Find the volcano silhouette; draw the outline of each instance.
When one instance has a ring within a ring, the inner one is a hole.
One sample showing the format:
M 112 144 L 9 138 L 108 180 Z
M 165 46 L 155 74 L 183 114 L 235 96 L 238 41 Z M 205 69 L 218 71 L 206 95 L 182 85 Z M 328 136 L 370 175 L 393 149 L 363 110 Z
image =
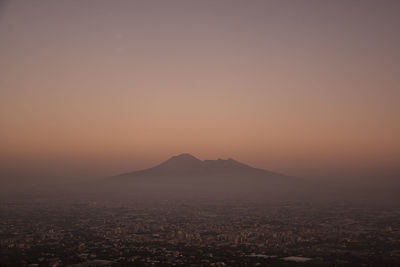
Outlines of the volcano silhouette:
M 166 161 L 154 167 L 140 171 L 136 171 L 117 176 L 120 177 L 132 177 L 130 178 L 145 176 L 187 176 L 188 179 L 191 176 L 204 176 L 227 175 L 250 175 L 279 176 L 284 176 L 282 175 L 265 170 L 255 168 L 231 159 L 223 160 L 224 159 L 212 160 L 200 160 L 189 154 L 185 153 L 172 157 Z
M 189 154 L 185 153 L 172 157 L 158 165 L 151 168 L 127 173 L 111 177 L 106 179 L 105 188 L 119 194 L 126 193 L 132 196 L 140 196 L 148 198 L 164 197 L 210 197 L 214 198 L 227 197 L 233 198 L 244 197 L 247 199 L 255 197 L 268 197 L 275 196 L 284 197 L 295 194 L 306 184 L 300 179 L 266 170 L 255 168 L 232 159 L 201 160 Z

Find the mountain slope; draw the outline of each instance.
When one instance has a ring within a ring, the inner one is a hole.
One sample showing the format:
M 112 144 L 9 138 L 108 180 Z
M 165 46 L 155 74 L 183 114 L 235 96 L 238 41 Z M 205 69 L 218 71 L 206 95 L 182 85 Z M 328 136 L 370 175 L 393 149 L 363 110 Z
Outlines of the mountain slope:
M 173 157 L 152 168 L 123 174 L 112 177 L 106 179 L 102 185 L 98 185 L 96 190 L 103 190 L 109 196 L 123 196 L 128 198 L 137 197 L 143 199 L 204 199 L 220 200 L 233 199 L 251 200 L 258 199 L 282 199 L 286 200 L 294 196 L 303 195 L 308 192 L 309 184 L 303 180 L 266 170 L 255 168 L 231 159 L 205 160 L 200 160 L 189 154 L 183 154 Z
M 275 177 L 280 176 L 285 177 L 283 175 L 260 169 L 255 168 L 231 159 L 224 160 L 220 159 L 216 160 L 200 160 L 189 154 L 183 154 L 176 156 L 174 156 L 166 161 L 152 168 L 128 173 L 116 176 L 114 179 L 123 178 L 148 177 L 157 176 L 162 176 L 166 177 L 171 176 L 185 176 L 188 178 L 202 176 L 227 176 L 225 175 L 234 176 L 254 176 Z

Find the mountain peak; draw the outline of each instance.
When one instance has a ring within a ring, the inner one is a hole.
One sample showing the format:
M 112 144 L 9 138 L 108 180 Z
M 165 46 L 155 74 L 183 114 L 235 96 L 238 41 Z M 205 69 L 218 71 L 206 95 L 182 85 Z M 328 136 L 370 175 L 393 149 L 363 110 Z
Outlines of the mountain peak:
M 198 171 L 202 169 L 202 167 L 203 161 L 200 160 L 190 154 L 186 153 L 178 155 L 177 155 L 170 158 L 166 161 L 153 168 L 152 169 L 162 173 L 186 174 L 194 171 Z
M 200 160 L 188 153 L 183 153 L 175 156 L 173 156 L 168 160 L 195 160 L 197 161 Z

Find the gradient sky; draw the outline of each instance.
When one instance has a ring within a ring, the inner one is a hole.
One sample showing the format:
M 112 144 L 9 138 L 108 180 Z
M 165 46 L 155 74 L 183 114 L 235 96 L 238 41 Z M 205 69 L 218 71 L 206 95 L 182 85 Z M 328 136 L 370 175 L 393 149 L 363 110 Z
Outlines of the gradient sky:
M 333 173 L 347 173 L 396 168 L 400 163 L 400 1 L 10 1 L 0 3 L 0 162 L 5 173 L 26 173 L 38 175 L 79 176 L 93 177 L 110 175 L 151 166 L 173 155 L 188 152 L 201 159 L 234 158 L 254 166 L 295 175 L 315 177 Z

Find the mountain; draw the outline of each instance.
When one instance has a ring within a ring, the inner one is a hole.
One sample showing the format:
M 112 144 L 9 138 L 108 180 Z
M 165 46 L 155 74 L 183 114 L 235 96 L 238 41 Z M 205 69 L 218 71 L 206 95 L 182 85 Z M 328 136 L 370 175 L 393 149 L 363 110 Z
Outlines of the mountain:
M 286 199 L 299 194 L 304 194 L 305 189 L 309 187 L 309 183 L 296 178 L 262 169 L 255 168 L 232 159 L 201 160 L 189 154 L 183 154 L 174 156 L 158 165 L 147 169 L 127 173 L 107 178 L 102 188 L 107 191 L 116 193 L 119 195 L 139 196 L 147 199 L 160 198 L 166 199 L 177 198 L 201 198 L 224 199 L 228 198 L 233 199 L 243 198 L 247 199 L 264 198 L 275 198 L 277 197 Z M 100 190 L 101 186 L 96 188 Z
M 170 159 L 152 168 L 128 173 L 117 176 L 118 177 L 129 177 L 131 178 L 145 176 L 147 177 L 152 176 L 185 176 L 189 178 L 193 176 L 204 176 L 227 175 L 254 175 L 275 176 L 279 176 L 279 174 L 265 170 L 254 168 L 234 160 L 230 158 L 226 160 L 221 159 L 215 160 L 206 160 L 202 161 L 191 155 L 186 153 L 171 157 Z

